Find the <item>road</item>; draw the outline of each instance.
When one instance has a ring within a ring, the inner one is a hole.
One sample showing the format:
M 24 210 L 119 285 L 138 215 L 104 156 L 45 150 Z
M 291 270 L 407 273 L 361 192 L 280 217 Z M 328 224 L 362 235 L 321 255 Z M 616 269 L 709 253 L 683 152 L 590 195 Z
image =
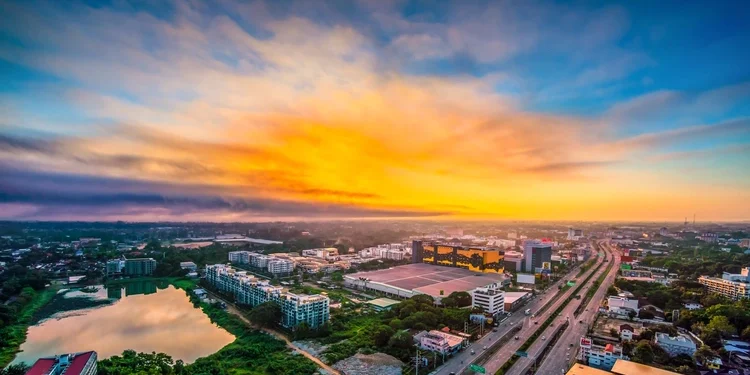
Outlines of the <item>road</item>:
M 475 342 L 468 348 L 456 354 L 452 359 L 431 374 L 446 375 L 453 372 L 457 374 L 462 373 L 475 359 L 485 346 L 489 346 L 500 338 L 518 324 L 523 324 L 524 328 L 518 333 L 519 340 L 512 340 L 501 347 L 485 364 L 477 363 L 487 369 L 487 373 L 493 373 L 515 353 L 522 344 L 539 326 L 534 324 L 531 318 L 523 314 L 524 309 L 529 309 L 533 312 L 537 311 L 549 301 L 555 299 L 554 303 L 539 317 L 532 319 L 542 322 L 560 305 L 561 301 L 571 294 L 575 288 L 571 288 L 563 293 L 558 293 L 558 287 L 574 276 L 579 268 L 575 268 L 565 276 L 550 286 L 544 294 L 539 295 L 515 312 L 497 328 L 497 332 L 490 332 Z M 582 280 L 592 273 L 596 265 L 576 279 Z M 597 265 L 602 263 L 601 256 L 597 261 Z M 475 356 L 470 353 L 472 349 L 476 352 Z
M 579 300 L 572 300 L 562 311 L 559 318 L 555 320 L 554 324 L 546 328 L 540 337 L 531 346 L 527 351 L 528 357 L 519 358 L 514 365 L 507 373 L 510 375 L 519 375 L 523 374 L 525 369 L 535 363 L 548 344 L 547 340 L 551 338 L 560 325 L 564 323 L 566 319 L 570 319 L 570 324 L 566 330 L 562 335 L 561 338 L 573 332 L 583 331 L 585 333 L 587 329 L 586 316 L 594 317 L 595 309 L 589 308 L 583 312 L 577 319 L 574 315 L 574 313 L 579 304 Z M 604 273 L 606 269 L 606 263 L 590 280 L 579 292 L 583 299 L 590 289 L 594 281 Z M 562 355 L 563 351 L 561 348 L 560 351 L 555 351 L 546 358 L 555 358 L 563 362 L 566 361 L 566 356 Z M 605 282 L 603 282 L 598 289 L 597 294 L 606 292 Z M 546 372 L 538 371 L 539 374 L 555 374 L 557 370 L 552 370 L 552 372 Z M 604 242 L 599 240 L 598 245 L 602 247 Z M 589 302 L 596 300 L 596 294 Z M 604 252 L 611 253 L 607 247 Z M 554 351 L 559 346 L 555 345 Z M 583 320 L 583 325 L 579 322 Z M 609 259 L 613 258 L 610 254 Z
M 620 262 L 620 254 L 612 249 L 609 243 L 603 244 L 613 256 L 613 264 L 609 273 L 595 294 L 588 303 L 585 311 L 575 319 L 575 324 L 568 328 L 559 338 L 551 350 L 552 355 L 548 355 L 538 367 L 537 374 L 556 374 L 559 370 L 563 374 L 569 369 L 570 365 L 575 359 L 578 348 L 580 338 L 586 335 L 589 327 L 595 320 L 599 306 L 605 297 L 608 286 L 613 284 L 616 277 Z M 566 351 L 566 357 L 560 354 Z M 584 324 L 578 322 L 582 320 Z M 575 310 L 575 306 L 571 312 Z

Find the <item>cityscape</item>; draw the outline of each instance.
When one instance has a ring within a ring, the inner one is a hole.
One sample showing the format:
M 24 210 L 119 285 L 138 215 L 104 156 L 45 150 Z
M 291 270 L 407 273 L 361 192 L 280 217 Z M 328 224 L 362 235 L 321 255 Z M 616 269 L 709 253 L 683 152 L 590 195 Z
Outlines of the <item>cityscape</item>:
M 0 1 L 0 359 L 0 375 L 750 375 L 750 47 L 750 2 L 590 2 L 465 0 L 120 0 Z

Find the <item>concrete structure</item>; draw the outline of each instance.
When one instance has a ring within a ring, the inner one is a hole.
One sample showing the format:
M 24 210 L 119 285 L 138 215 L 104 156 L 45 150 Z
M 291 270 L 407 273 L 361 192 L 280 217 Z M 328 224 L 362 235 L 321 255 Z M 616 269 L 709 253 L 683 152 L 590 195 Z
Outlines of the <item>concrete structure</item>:
M 267 269 L 269 261 L 272 259 L 270 256 L 262 254 L 252 252 L 248 254 L 249 264 L 253 267 L 264 269 Z
M 496 248 L 482 247 L 467 247 L 457 246 L 450 244 L 434 243 L 436 244 L 423 244 L 420 262 L 429 264 L 456 267 L 462 268 L 477 272 L 502 274 L 504 271 L 504 251 Z
M 579 229 L 569 228 L 567 238 L 567 240 L 572 240 L 576 241 L 583 237 L 583 231 Z
M 293 261 L 284 259 L 272 259 L 267 262 L 267 271 L 274 275 L 289 274 L 293 272 L 295 265 Z
M 608 303 L 608 313 L 613 316 L 622 317 L 627 318 L 631 311 L 638 313 L 638 300 L 625 298 L 617 296 L 610 296 L 607 301 Z
M 474 289 L 470 292 L 472 299 L 472 307 L 481 307 L 485 312 L 495 316 L 504 312 L 505 302 L 504 298 L 505 292 L 496 284 L 492 284 L 488 286 Z
M 698 282 L 706 287 L 709 292 L 720 294 L 733 300 L 738 300 L 744 298 L 750 298 L 750 267 L 746 267 L 742 269 L 740 274 L 732 274 L 724 272 L 721 279 L 713 277 L 704 276 L 698 277 Z
M 311 257 L 316 257 L 324 259 L 335 259 L 339 255 L 338 248 L 317 248 L 311 249 L 303 250 L 301 254 L 303 256 Z
M 586 340 L 582 338 L 580 345 L 580 351 L 579 358 L 590 366 L 604 370 L 611 370 L 617 360 L 623 358 L 622 347 L 611 344 L 604 346 L 593 344 L 590 339 Z
M 250 252 L 246 251 L 233 251 L 228 253 L 228 258 L 229 262 L 233 263 L 244 264 L 248 264 L 250 261 Z
M 421 336 L 420 341 L 420 348 L 428 350 L 435 351 L 442 354 L 450 354 L 458 352 L 462 348 L 463 348 L 467 340 L 463 337 L 436 330 L 433 330 Z
M 120 259 L 116 260 L 111 260 L 107 262 L 106 267 L 106 275 L 109 276 L 122 274 L 123 271 L 125 267 L 125 261 Z
M 552 244 L 536 240 L 528 240 L 523 243 L 524 262 L 523 263 L 523 271 L 529 273 L 534 273 L 537 268 L 542 268 L 544 263 L 551 263 L 552 248 Z
M 703 307 L 703 305 L 699 303 L 695 302 L 688 302 L 683 304 L 684 308 L 688 310 L 693 310 L 702 309 Z
M 675 337 L 671 337 L 665 333 L 657 332 L 654 338 L 654 342 L 668 353 L 671 358 L 680 354 L 685 354 L 691 356 L 694 354 L 697 348 L 695 343 L 687 336 L 683 335 L 679 335 Z
M 230 266 L 219 264 L 206 266 L 206 281 L 221 291 L 230 293 L 234 296 L 237 303 L 254 306 L 271 301 L 278 303 L 281 307 L 282 315 L 280 319 L 281 325 L 287 328 L 293 328 L 304 322 L 311 328 L 317 328 L 328 322 L 330 314 L 328 297 L 321 295 L 300 295 L 291 293 L 281 287 L 271 285 L 268 280 L 260 279 L 250 275 L 243 271 L 237 271 Z
M 619 326 L 619 330 L 620 336 L 621 341 L 632 341 L 635 331 L 633 327 L 627 324 L 623 324 Z
M 366 290 L 373 290 L 385 293 L 388 297 L 410 298 L 415 295 L 426 294 L 438 299 L 458 291 L 463 291 L 467 292 L 473 289 L 497 283 L 506 284 L 510 281 L 501 275 L 473 272 L 465 269 L 439 266 L 421 263 L 393 267 L 388 269 L 344 275 L 345 284 L 349 287 Z
M 381 311 L 390 310 L 394 306 L 401 302 L 387 298 L 378 298 L 368 301 L 367 304 L 377 311 Z
M 26 373 L 26 375 L 97 375 L 97 353 L 94 351 L 85 352 L 57 355 L 53 357 L 46 357 L 38 359 Z
M 673 372 L 638 363 L 629 361 L 628 360 L 618 359 L 611 370 L 613 374 L 622 375 L 680 375 L 677 373 Z
M 180 262 L 180 268 L 182 269 L 186 269 L 192 272 L 197 270 L 197 265 L 193 262 Z
M 532 295 L 528 292 L 504 292 L 504 312 L 510 312 L 515 311 L 530 299 Z
M 711 243 L 715 243 L 718 239 L 718 235 L 716 233 L 706 232 L 702 233 L 699 237 L 699 239 L 705 242 Z
M 124 272 L 125 274 L 131 276 L 138 276 L 151 275 L 154 271 L 156 267 L 157 263 L 153 258 L 135 258 L 131 259 L 125 259 Z
M 422 262 L 423 254 L 423 245 L 422 241 L 417 240 L 413 240 L 415 241 L 412 241 L 411 251 L 412 257 L 411 263 L 420 263 Z

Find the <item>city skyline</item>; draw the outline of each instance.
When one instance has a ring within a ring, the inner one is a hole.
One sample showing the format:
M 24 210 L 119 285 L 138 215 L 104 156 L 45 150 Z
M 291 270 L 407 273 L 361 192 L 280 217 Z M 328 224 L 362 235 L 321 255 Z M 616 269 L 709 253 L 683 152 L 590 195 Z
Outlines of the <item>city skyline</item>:
M 302 2 L 222 2 L 174 2 L 155 4 L 11 1 L 0 4 L 0 111 L 0 220 L 246 221 L 354 218 L 605 220 L 693 221 L 750 220 L 750 49 L 750 30 L 742 24 L 750 13 L 743 3 L 612 3 L 605 6 L 543 2 L 441 2 L 429 5 L 410 1 Z

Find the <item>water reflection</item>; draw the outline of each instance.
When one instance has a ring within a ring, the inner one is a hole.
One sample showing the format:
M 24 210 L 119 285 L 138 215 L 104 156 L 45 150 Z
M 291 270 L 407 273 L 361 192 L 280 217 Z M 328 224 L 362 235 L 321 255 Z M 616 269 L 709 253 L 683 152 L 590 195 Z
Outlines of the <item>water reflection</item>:
M 39 357 L 62 353 L 96 350 L 101 359 L 120 354 L 126 349 L 133 349 L 140 352 L 163 352 L 188 363 L 217 351 L 235 339 L 231 334 L 211 323 L 208 317 L 192 305 L 184 291 L 165 284 L 159 285 L 149 282 L 127 283 L 122 287 L 107 288 L 106 296 L 117 300 L 111 305 L 88 310 L 72 315 L 62 314 L 29 328 L 26 341 L 14 361 L 31 363 Z

